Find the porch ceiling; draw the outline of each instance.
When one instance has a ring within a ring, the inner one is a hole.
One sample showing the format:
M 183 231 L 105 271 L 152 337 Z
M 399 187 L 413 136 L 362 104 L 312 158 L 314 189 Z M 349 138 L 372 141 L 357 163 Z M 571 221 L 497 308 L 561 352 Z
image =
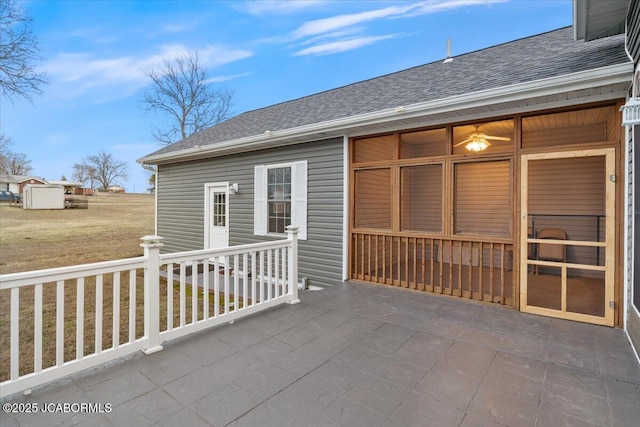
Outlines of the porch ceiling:
M 631 0 L 574 0 L 574 36 L 576 40 L 580 40 L 589 41 L 614 35 L 625 33 L 625 20 L 629 6 Z

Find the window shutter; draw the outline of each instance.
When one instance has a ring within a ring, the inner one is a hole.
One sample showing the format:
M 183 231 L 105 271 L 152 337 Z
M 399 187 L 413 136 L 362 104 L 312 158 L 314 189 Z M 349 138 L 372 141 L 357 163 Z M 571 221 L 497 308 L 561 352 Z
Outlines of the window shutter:
M 294 209 L 292 221 L 292 224 L 299 227 L 299 232 L 298 237 L 303 240 L 307 239 L 307 177 L 308 172 L 307 170 L 308 166 L 307 161 L 297 161 L 293 165 L 295 184 L 293 188 L 294 193 Z
M 263 165 L 255 166 L 254 175 L 254 234 L 262 236 L 266 234 L 267 213 L 266 210 L 266 167 Z

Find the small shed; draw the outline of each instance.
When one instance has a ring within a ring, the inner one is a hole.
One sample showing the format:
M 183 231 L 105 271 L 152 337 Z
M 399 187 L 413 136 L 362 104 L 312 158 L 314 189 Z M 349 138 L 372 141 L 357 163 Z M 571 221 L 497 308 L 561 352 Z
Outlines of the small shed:
M 52 184 L 28 184 L 24 187 L 23 200 L 23 209 L 64 209 L 65 205 L 64 198 L 64 186 Z

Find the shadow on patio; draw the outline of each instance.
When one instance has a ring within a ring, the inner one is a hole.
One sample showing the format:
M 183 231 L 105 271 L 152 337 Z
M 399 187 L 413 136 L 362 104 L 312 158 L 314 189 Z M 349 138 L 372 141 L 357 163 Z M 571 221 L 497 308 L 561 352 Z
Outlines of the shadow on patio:
M 622 330 L 529 315 L 496 306 L 423 293 L 348 282 L 322 291 L 301 293 L 302 304 L 280 306 L 254 316 L 164 344 L 164 351 L 147 356 L 140 354 L 69 377 L 5 402 L 37 409 L 56 409 L 52 403 L 75 404 L 90 403 L 96 412 L 79 411 L 77 405 L 55 413 L 20 414 L 3 413 L 1 425 L 32 425 L 319 426 L 547 426 L 572 425 L 631 426 L 640 418 L 640 366 Z

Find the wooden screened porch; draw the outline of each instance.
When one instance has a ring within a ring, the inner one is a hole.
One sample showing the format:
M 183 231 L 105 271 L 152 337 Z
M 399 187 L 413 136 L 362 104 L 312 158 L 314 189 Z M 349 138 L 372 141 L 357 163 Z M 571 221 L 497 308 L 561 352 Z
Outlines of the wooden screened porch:
M 431 292 L 511 306 L 526 311 L 590 322 L 613 325 L 613 308 L 621 290 L 614 286 L 620 249 L 615 238 L 620 228 L 618 200 L 622 198 L 613 178 L 620 168 L 619 151 L 622 137 L 618 102 L 504 117 L 480 122 L 465 123 L 352 138 L 350 142 L 350 202 L 349 277 L 354 280 Z M 550 247 L 561 253 L 561 258 L 545 258 Z M 550 230 L 560 230 L 563 234 L 555 239 L 544 235 Z

